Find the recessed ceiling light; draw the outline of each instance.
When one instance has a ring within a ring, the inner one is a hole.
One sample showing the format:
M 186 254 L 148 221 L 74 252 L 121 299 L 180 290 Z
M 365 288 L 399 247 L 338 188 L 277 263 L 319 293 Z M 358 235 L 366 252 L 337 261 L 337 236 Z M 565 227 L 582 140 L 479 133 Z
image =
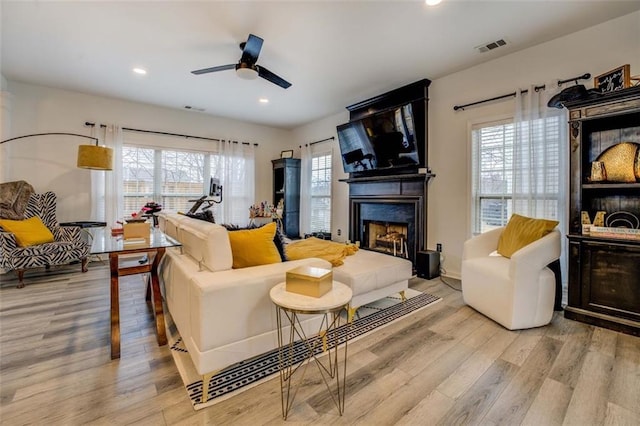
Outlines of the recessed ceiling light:
M 146 75 L 147 73 L 148 72 L 144 69 L 140 68 L 133 68 L 133 72 L 142 75 Z
M 269 100 L 266 98 L 261 98 L 260 97 L 259 102 L 264 104 L 269 103 Z
M 443 0 L 425 0 L 426 4 L 430 6 L 434 6 L 439 4 Z

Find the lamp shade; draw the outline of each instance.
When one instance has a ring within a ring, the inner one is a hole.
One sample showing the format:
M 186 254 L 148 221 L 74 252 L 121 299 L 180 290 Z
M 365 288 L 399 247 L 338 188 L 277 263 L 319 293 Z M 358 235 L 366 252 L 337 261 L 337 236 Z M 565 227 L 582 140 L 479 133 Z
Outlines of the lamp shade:
M 94 145 L 79 145 L 78 150 L 77 163 L 77 167 L 86 169 L 105 170 L 112 170 L 113 166 L 113 151 L 111 148 Z

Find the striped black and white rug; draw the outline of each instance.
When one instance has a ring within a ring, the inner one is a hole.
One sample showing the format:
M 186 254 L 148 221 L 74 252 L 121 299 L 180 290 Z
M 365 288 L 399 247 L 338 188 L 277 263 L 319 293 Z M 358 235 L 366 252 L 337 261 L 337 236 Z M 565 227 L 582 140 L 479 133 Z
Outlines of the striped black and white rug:
M 166 315 L 168 323 L 167 328 L 172 354 L 180 373 L 193 406 L 197 410 L 212 405 L 274 377 L 278 372 L 278 349 L 274 349 L 263 354 L 233 365 L 213 376 L 210 381 L 207 401 L 202 404 L 202 377 L 197 373 L 186 348 L 176 329 L 175 325 L 171 323 L 170 315 Z M 384 326 L 388 325 L 404 316 L 442 300 L 436 296 L 409 289 L 405 292 L 408 299 L 403 303 L 399 295 L 384 298 L 360 308 L 352 325 L 345 324 L 339 327 L 334 335 L 328 336 L 330 345 L 334 344 L 336 338 L 339 344 L 347 340 L 351 341 Z M 294 343 L 295 363 L 304 361 L 308 354 L 308 347 L 316 348 L 318 355 L 322 350 L 322 344 L 316 344 L 306 345 L 301 342 Z

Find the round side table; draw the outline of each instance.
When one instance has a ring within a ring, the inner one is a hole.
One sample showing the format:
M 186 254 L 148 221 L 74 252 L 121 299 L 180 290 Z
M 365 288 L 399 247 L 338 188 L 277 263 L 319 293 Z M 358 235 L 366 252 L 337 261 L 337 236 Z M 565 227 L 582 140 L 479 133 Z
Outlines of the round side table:
M 302 380 L 292 389 L 292 376 L 298 371 L 302 378 L 309 364 L 315 364 L 341 416 L 344 410 L 347 355 L 347 334 L 338 332 L 342 323 L 347 324 L 347 315 L 352 293 L 349 286 L 334 280 L 332 290 L 319 298 L 287 292 L 285 282 L 278 284 L 270 290 L 270 297 L 276 308 L 278 332 L 279 362 L 282 413 L 285 421 Z M 307 335 L 298 315 L 310 315 L 318 314 L 323 316 L 317 333 Z M 342 373 L 339 367 L 339 350 L 343 351 Z M 335 379 L 335 390 L 331 388 Z M 346 315 L 340 315 L 344 309 Z

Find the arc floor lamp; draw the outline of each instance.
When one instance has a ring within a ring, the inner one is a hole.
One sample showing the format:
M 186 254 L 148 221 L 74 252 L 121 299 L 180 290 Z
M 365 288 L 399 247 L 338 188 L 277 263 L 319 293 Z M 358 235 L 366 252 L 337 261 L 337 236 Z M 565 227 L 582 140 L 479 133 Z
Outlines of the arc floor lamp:
M 62 133 L 54 132 L 52 133 L 42 133 L 20 136 L 0 141 L 0 145 L 14 140 L 25 138 L 43 136 L 56 135 L 73 136 L 94 140 L 96 145 L 78 145 L 77 163 L 77 167 L 81 168 L 97 170 L 113 170 L 113 150 L 107 147 L 98 145 L 98 138 L 72 133 Z

